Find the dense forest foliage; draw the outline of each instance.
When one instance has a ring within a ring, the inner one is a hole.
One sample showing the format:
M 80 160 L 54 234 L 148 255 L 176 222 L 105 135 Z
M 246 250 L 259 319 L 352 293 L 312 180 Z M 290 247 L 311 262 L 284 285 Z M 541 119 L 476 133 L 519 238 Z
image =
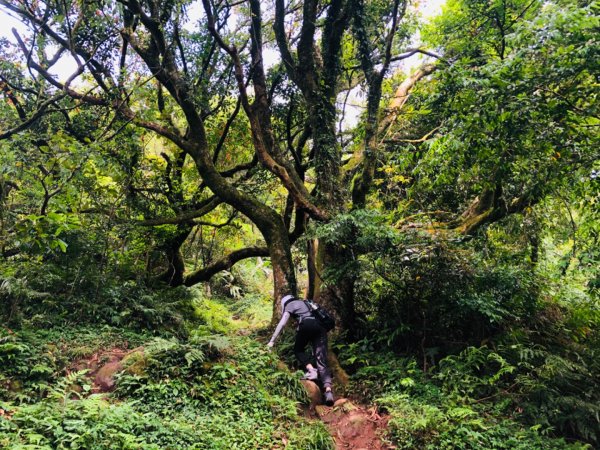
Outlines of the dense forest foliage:
M 398 449 L 580 449 L 600 447 L 600 3 L 586 0 L 447 0 L 440 15 L 424 21 L 419 6 L 404 0 L 258 1 L 188 0 L 0 0 L 0 13 L 20 23 L 0 39 L 0 423 L 0 448 L 69 448 L 328 449 L 335 445 L 323 423 L 305 418 L 296 407 L 307 400 L 295 370 L 290 331 L 276 354 L 264 346 L 283 294 L 314 298 L 336 315 L 338 326 L 330 336 L 336 393 L 373 405 L 390 419 L 382 440 Z M 119 371 L 104 390 L 98 384 L 98 372 L 119 354 Z

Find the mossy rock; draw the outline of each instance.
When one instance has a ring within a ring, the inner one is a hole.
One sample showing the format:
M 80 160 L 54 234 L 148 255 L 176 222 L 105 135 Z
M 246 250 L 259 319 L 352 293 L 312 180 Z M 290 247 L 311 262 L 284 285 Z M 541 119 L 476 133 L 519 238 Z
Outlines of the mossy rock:
M 113 390 L 115 386 L 115 375 L 123 369 L 123 365 L 121 361 L 116 361 L 114 362 L 110 362 L 101 367 L 96 374 L 94 379 L 94 383 L 97 391 L 102 392 L 108 392 Z
M 146 371 L 148 364 L 148 360 L 143 347 L 139 347 L 132 350 L 122 359 L 123 371 L 131 375 L 143 376 L 146 375 Z
M 312 381 L 306 380 L 299 380 L 305 389 L 307 393 L 308 397 L 310 401 L 310 408 L 314 408 L 322 403 L 322 394 L 320 389 L 318 385 Z

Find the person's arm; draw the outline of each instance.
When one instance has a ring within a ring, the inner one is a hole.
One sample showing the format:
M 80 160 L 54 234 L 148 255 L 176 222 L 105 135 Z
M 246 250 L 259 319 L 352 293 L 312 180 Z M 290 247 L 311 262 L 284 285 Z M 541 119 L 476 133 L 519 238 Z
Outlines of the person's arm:
M 269 347 L 273 347 L 275 341 L 287 323 L 290 317 L 291 316 L 289 312 L 285 311 L 282 316 L 268 344 Z

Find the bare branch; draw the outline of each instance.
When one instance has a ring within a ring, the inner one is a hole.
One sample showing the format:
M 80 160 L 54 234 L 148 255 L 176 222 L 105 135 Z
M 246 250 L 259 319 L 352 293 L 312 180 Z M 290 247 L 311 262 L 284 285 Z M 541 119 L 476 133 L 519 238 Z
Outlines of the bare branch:
M 240 164 L 230 169 L 220 172 L 220 175 L 225 178 L 228 178 L 242 171 L 251 169 L 258 164 L 258 158 L 255 154 L 250 162 L 246 163 Z
M 441 56 L 432 51 L 426 49 L 420 48 L 409 48 L 399 55 L 393 56 L 390 60 L 394 62 L 402 60 L 414 55 L 418 53 L 426 55 L 437 59 L 443 62 L 448 63 L 448 61 Z
M 408 99 L 412 89 L 419 80 L 435 71 L 437 66 L 433 64 L 426 64 L 418 69 L 401 83 L 396 90 L 394 97 L 387 108 L 388 114 L 380 121 L 378 135 L 383 136 L 382 140 L 385 139 L 385 134 L 391 125 L 397 118 L 402 108 Z
M 205 226 L 217 229 L 223 228 L 230 225 L 237 216 L 237 211 L 235 211 L 225 222 L 217 224 L 211 222 L 194 220 L 194 224 L 197 225 L 201 226 Z
M 26 129 L 45 114 L 47 108 L 54 103 L 66 96 L 66 94 L 62 93 L 49 99 L 40 105 L 37 111 L 17 126 L 13 128 L 0 133 L 0 140 L 6 139 Z
M 383 77 L 388 69 L 391 62 L 392 56 L 392 49 L 393 45 L 394 37 L 396 33 L 399 21 L 404 17 L 408 3 L 408 0 L 403 0 L 403 6 L 402 10 L 399 15 L 399 4 L 400 0 L 395 0 L 394 4 L 391 29 L 386 37 L 386 46 L 384 56 L 384 61 L 383 66 L 380 72 Z
M 430 138 L 436 131 L 440 129 L 441 125 L 433 129 L 427 133 L 422 137 L 417 139 L 387 139 L 382 142 L 386 143 L 420 143 L 424 142 Z
M 63 84 L 59 82 L 44 68 L 30 58 L 28 61 L 28 65 L 43 76 L 49 83 L 68 94 L 72 98 L 84 101 L 91 104 L 103 106 L 107 105 L 107 102 L 102 98 L 88 94 L 82 94 L 70 88 L 67 84 Z M 27 55 L 27 49 L 20 36 L 14 28 L 12 31 L 18 42 L 19 46 L 25 55 Z M 76 75 L 74 74 L 68 79 L 70 80 Z M 78 73 L 79 69 L 75 72 Z

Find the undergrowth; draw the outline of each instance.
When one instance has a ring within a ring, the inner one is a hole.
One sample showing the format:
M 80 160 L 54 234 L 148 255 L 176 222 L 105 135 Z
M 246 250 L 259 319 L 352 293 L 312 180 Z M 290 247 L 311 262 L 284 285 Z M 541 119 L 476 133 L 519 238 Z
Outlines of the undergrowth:
M 553 347 L 552 342 L 562 339 L 557 330 L 547 330 L 546 334 L 555 333 L 554 338 L 544 336 L 544 345 L 522 331 L 504 336 L 504 340 L 477 347 L 469 347 L 456 354 L 447 356 L 425 372 L 422 368 L 422 361 L 412 356 L 403 357 L 369 339 L 352 344 L 338 345 L 340 361 L 352 374 L 352 391 L 369 401 L 374 402 L 391 416 L 388 433 L 393 443 L 401 449 L 572 449 L 593 449 L 600 441 L 600 389 L 598 359 L 594 350 L 587 347 Z
M 190 328 L 185 335 L 168 333 L 161 336 L 107 327 L 77 327 L 44 331 L 25 327 L 17 331 L 0 328 L 0 448 L 73 449 L 264 449 L 333 449 L 330 434 L 322 423 L 304 419 L 299 413 L 298 405 L 307 401 L 306 394 L 296 375 L 282 368 L 278 359 L 253 337 L 242 335 L 241 324 L 257 323 L 257 316 L 244 316 L 243 311 L 256 309 L 250 305 L 204 299 L 196 303 L 196 314 L 203 325 Z M 88 372 L 72 370 L 73 362 L 114 347 L 130 350 L 122 361 L 123 369 L 117 374 L 115 391 L 109 393 L 96 393 Z M 237 308 L 239 317 L 231 320 L 232 310 Z

